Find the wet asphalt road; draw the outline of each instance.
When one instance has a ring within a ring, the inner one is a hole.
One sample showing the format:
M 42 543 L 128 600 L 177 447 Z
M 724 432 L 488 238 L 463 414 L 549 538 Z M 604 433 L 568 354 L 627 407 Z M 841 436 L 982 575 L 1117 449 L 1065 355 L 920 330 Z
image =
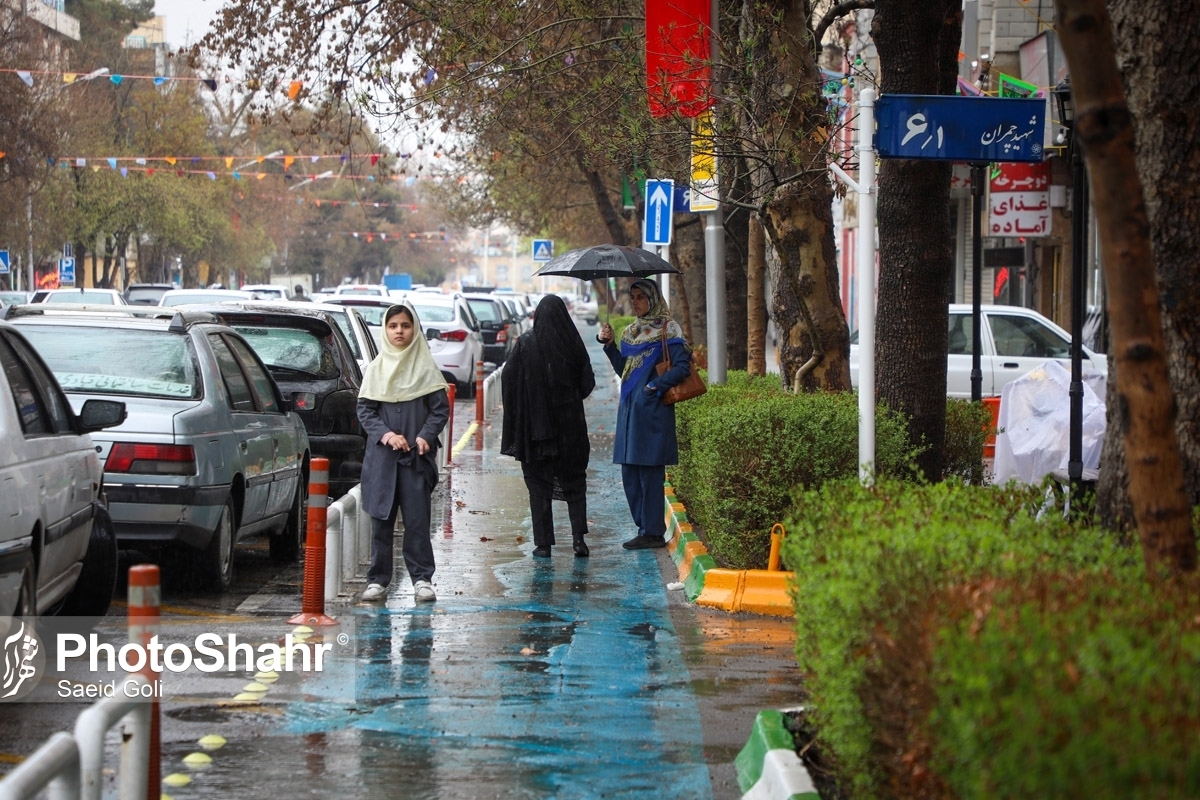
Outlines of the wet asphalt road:
M 564 503 L 554 509 L 560 544 L 550 560 L 531 558 L 527 498 L 517 462 L 498 455 L 499 414 L 461 441 L 434 497 L 438 603 L 417 606 L 401 560 L 386 605 L 334 604 L 326 610 L 341 623 L 326 638 L 345 632 L 346 645 L 334 647 L 336 667 L 319 674 L 284 674 L 253 700 L 235 700 L 253 681 L 253 672 L 171 677 L 162 706 L 163 772 L 171 798 L 325 798 L 343 795 L 407 798 L 740 797 L 732 764 L 759 709 L 795 706 L 799 693 L 790 621 L 693 607 L 664 585 L 678 578 L 666 551 L 624 552 L 619 543 L 633 535 L 616 466 L 611 464 L 611 427 L 616 415 L 617 384 L 588 327 L 584 329 L 600 384 L 587 406 L 593 433 L 589 493 L 591 559 L 573 558 Z M 165 592 L 164 620 L 174 636 L 202 629 L 233 630 L 271 642 L 293 629 L 285 620 L 299 611 L 301 568 L 271 568 L 263 545 L 238 552 L 239 586 L 222 598 Z M 69 729 L 81 706 L 58 703 L 0 710 L 0 770 L 55 731 Z M 184 764 L 203 736 L 217 734 L 226 741 L 202 769 Z M 455 439 L 474 417 L 474 402 L 456 403 Z M 119 642 L 124 627 L 117 608 L 99 628 Z M 116 762 L 116 734 L 108 745 Z

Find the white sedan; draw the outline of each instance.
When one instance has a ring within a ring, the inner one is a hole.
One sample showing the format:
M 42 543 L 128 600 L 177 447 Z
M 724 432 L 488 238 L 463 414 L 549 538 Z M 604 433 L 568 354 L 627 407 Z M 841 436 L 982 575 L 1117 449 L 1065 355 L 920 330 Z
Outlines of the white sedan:
M 1070 370 L 1070 334 L 1047 318 L 1032 309 L 1003 305 L 983 305 L 981 309 L 981 343 L 982 397 L 999 396 L 1004 386 L 1049 360 L 1057 360 Z M 947 396 L 971 399 L 972 339 L 972 306 L 968 304 L 951 304 L 949 308 L 947 370 Z M 1084 346 L 1082 350 L 1084 372 L 1095 371 L 1107 376 L 1107 359 Z M 852 386 L 858 388 L 858 335 L 856 331 L 851 338 L 850 363 Z

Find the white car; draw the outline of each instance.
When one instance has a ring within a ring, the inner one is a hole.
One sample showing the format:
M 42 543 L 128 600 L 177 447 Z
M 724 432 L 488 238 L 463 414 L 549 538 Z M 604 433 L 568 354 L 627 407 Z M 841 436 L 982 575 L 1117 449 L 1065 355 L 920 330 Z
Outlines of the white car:
M 43 290 L 36 291 L 29 302 L 34 303 L 44 303 L 102 305 L 128 305 L 125 297 L 118 291 L 109 289 L 80 287 Z
M 293 299 L 292 290 L 286 286 L 273 284 L 250 284 L 241 286 L 239 290 L 251 293 L 253 299 L 271 301 L 278 300 L 289 301 Z
M 981 350 L 982 397 L 998 397 L 1005 385 L 1029 372 L 1048 360 L 1057 360 L 1070 370 L 1070 334 L 1047 318 L 1032 309 L 1005 305 L 982 305 L 981 310 Z M 948 321 L 947 396 L 971 399 L 972 341 L 972 304 L 950 304 Z M 1082 350 L 1084 371 L 1093 370 L 1107 376 L 1107 359 L 1084 346 Z M 851 337 L 850 366 L 852 385 L 858 388 L 858 335 L 856 331 Z
M 370 296 L 387 297 L 391 294 L 387 286 L 380 284 L 344 284 L 338 286 L 335 291 L 336 296 L 348 295 L 353 296 Z
M 201 304 L 223 302 L 232 302 L 255 299 L 254 295 L 250 292 L 242 290 L 214 289 L 174 289 L 165 292 L 158 303 L 159 307 L 170 307 L 189 304 Z
M 73 616 L 102 616 L 107 612 L 117 580 L 117 540 L 100 491 L 103 473 L 98 450 L 89 433 L 120 424 L 127 416 L 124 402 L 96 399 L 86 401 L 77 417 L 57 380 L 27 340 L 12 325 L 0 322 L 0 615 L 29 617 L 55 610 Z
M 584 321 L 589 325 L 593 325 L 597 324 L 599 317 L 598 304 L 594 297 L 581 298 L 581 297 L 576 299 L 571 308 L 571 312 L 576 318 Z

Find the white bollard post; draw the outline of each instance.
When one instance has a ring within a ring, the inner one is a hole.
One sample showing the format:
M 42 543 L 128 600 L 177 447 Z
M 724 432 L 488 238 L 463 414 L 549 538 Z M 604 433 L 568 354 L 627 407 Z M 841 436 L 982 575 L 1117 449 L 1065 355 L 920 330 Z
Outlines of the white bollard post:
M 337 599 L 341 589 L 342 543 L 342 503 L 340 499 L 327 508 L 326 553 L 324 595 L 326 602 L 331 602 Z

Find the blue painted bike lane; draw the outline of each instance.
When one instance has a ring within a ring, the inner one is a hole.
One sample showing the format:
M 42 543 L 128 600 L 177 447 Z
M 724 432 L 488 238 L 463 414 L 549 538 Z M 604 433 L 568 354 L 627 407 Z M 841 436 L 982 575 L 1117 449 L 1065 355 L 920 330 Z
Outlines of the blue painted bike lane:
M 565 504 L 554 503 L 558 543 L 550 560 L 533 558 L 527 497 L 518 462 L 498 454 L 500 418 L 491 419 L 460 451 L 436 496 L 445 523 L 435 533 L 437 603 L 417 606 L 401 560 L 385 606 L 332 606 L 330 613 L 347 619 L 354 631 L 354 702 L 325 700 L 320 678 L 304 688 L 311 702 L 289 703 L 270 732 L 245 750 L 272 753 L 268 772 L 287 771 L 305 776 L 286 796 L 334 797 L 350 791 L 356 796 L 453 798 L 498 797 L 712 798 L 697 702 L 673 624 L 655 551 L 625 552 L 619 544 L 635 534 L 621 489 L 619 468 L 611 463 L 611 427 L 616 418 L 617 384 L 597 345 L 589 341 L 599 385 L 586 405 L 593 442 L 589 475 L 590 559 L 573 557 Z M 262 739 L 294 738 L 296 751 L 282 752 Z M 328 687 L 330 697 L 345 693 L 344 687 Z M 217 773 L 205 782 L 220 784 Z

